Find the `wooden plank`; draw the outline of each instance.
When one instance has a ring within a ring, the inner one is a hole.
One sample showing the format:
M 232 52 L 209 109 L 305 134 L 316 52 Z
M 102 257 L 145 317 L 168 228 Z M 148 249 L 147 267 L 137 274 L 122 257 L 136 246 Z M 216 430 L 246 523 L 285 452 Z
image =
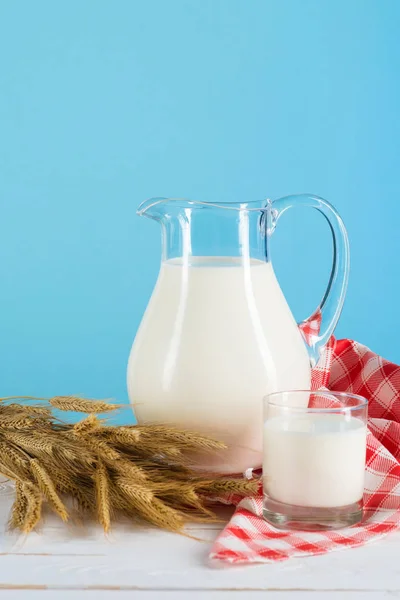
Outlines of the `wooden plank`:
M 123 544 L 110 542 L 100 544 L 97 548 L 91 543 L 85 548 L 85 541 L 70 543 L 69 554 L 64 554 L 67 542 L 60 540 L 60 552 L 43 554 L 40 545 L 36 548 L 36 554 L 4 554 L 0 560 L 0 586 L 7 589 L 15 584 L 27 586 L 47 586 L 58 589 L 104 588 L 178 590 L 246 590 L 251 591 L 272 590 L 355 590 L 385 590 L 400 591 L 400 564 L 397 558 L 400 550 L 400 535 L 394 535 L 378 544 L 317 557 L 310 557 L 266 565 L 231 567 L 223 565 L 209 567 L 207 558 L 209 544 L 156 531 L 127 534 Z M 76 551 L 77 555 L 72 556 L 71 551 Z M 204 536 L 211 533 L 204 531 Z
M 189 590 L 196 590 L 200 594 L 207 590 L 232 593 L 236 591 L 272 593 L 282 592 L 309 593 L 316 590 L 320 593 L 347 591 L 357 592 L 374 591 L 379 594 L 389 590 L 396 595 L 400 590 L 400 534 L 393 534 L 376 543 L 358 549 L 346 550 L 322 556 L 290 560 L 286 562 L 262 565 L 231 566 L 209 563 L 208 554 L 212 542 L 219 531 L 211 528 L 192 528 L 189 533 L 205 540 L 200 542 L 190 538 L 154 530 L 119 526 L 107 537 L 94 525 L 83 530 L 72 525 L 67 527 L 55 519 L 48 518 L 42 530 L 23 539 L 0 534 L 0 590 L 12 590 L 15 586 L 39 592 L 44 588 L 67 591 L 90 589 L 97 594 L 97 590 L 155 591 L 167 590 L 174 594 L 187 594 Z M 0 525 L 7 518 L 9 507 L 2 496 L 0 504 Z
M 215 591 L 200 592 L 192 591 L 188 594 L 186 590 L 179 592 L 173 591 L 114 591 L 55 591 L 51 590 L 43 591 L 14 591 L 7 591 L 7 600 L 125 600 L 133 598 L 135 600 L 189 600 L 237 600 L 259 600 L 263 599 L 272 600 L 397 600 L 400 595 L 392 592 L 316 592 L 293 592 L 289 593 L 276 591 L 268 592 L 263 591 L 247 592 Z

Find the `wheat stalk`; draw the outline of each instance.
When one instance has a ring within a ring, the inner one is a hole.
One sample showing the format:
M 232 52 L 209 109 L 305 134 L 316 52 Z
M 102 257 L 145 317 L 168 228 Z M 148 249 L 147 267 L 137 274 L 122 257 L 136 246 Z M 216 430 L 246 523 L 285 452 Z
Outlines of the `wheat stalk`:
M 15 499 L 10 518 L 10 527 L 28 533 L 40 522 L 43 501 L 48 503 L 54 512 L 65 522 L 69 517 L 63 498 L 71 497 L 84 518 L 97 518 L 105 531 L 109 531 L 113 520 L 123 516 L 135 521 L 181 533 L 186 520 L 213 522 L 216 518 L 209 505 L 209 501 L 235 494 L 241 496 L 257 493 L 258 482 L 198 472 L 192 455 L 223 452 L 226 447 L 223 443 L 197 433 L 162 425 L 110 426 L 95 415 L 116 410 L 117 405 L 73 396 L 58 396 L 49 399 L 18 397 L 0 398 L 0 473 L 15 481 Z M 52 408 L 87 413 L 87 417 L 74 425 L 62 422 L 54 417 Z
M 68 521 L 68 513 L 56 490 L 56 488 L 50 476 L 46 470 L 37 459 L 32 459 L 30 463 L 31 469 L 34 477 L 42 494 L 45 496 L 55 513 L 64 521 Z
M 99 522 L 103 527 L 103 528 L 106 533 L 110 530 L 111 522 L 110 490 L 109 489 L 110 485 L 108 473 L 105 464 L 99 459 L 98 461 L 94 478 L 95 484 L 97 507 L 97 513 Z
M 119 407 L 115 404 L 110 404 L 103 401 L 90 400 L 72 396 L 58 396 L 50 399 L 50 404 L 54 407 L 64 411 L 70 411 L 88 413 L 104 413 L 112 411 Z
M 26 516 L 27 506 L 28 505 L 22 482 L 17 480 L 15 483 L 15 487 L 16 491 L 15 500 L 13 504 L 12 511 L 10 516 L 10 520 L 9 524 L 12 529 L 22 529 L 24 525 Z
M 22 486 L 22 491 L 25 496 L 26 500 L 26 506 L 25 517 L 21 529 L 25 533 L 29 533 L 33 529 L 34 529 L 39 522 L 41 517 L 42 500 L 42 496 L 39 490 L 34 486 L 30 483 L 24 483 Z

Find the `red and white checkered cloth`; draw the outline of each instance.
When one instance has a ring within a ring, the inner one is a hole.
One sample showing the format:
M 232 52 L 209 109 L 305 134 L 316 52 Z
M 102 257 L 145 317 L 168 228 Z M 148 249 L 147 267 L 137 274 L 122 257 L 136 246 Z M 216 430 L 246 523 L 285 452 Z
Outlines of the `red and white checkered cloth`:
M 231 520 L 214 543 L 210 554 L 210 558 L 231 563 L 244 563 L 282 561 L 294 557 L 322 554 L 346 548 L 359 546 L 378 539 L 393 530 L 400 528 L 400 367 L 378 356 L 359 343 L 345 339 L 337 341 L 332 338 L 313 373 L 312 382 L 314 390 L 324 387 L 337 391 L 346 391 L 362 395 L 369 400 L 369 433 L 367 439 L 367 453 L 364 503 L 365 515 L 361 524 L 335 531 L 317 532 L 287 531 L 279 530 L 268 524 L 262 517 L 262 495 L 252 498 L 238 499 L 237 509 Z M 304 331 L 305 335 L 312 333 L 313 324 L 308 323 L 309 330 Z

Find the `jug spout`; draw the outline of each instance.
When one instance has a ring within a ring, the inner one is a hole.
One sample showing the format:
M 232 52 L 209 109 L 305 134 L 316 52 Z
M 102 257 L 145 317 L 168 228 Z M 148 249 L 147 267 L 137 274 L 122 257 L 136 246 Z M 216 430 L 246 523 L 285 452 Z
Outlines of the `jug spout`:
M 145 216 L 152 219 L 160 220 L 165 213 L 166 209 L 166 205 L 168 201 L 168 198 L 160 197 L 156 197 L 145 200 L 141 203 L 137 209 L 137 216 Z
M 137 214 L 140 216 L 147 216 L 147 217 L 159 220 L 164 216 L 178 216 L 185 213 L 185 211 L 203 208 L 213 209 L 212 214 L 215 214 L 215 209 L 222 209 L 220 210 L 236 208 L 234 209 L 238 210 L 248 205 L 245 204 L 233 203 L 217 203 L 192 200 L 186 198 L 172 197 L 153 197 L 142 202 L 137 209 Z
M 186 214 L 186 211 L 201 207 L 206 207 L 210 208 L 215 207 L 220 207 L 220 205 L 207 202 L 203 202 L 191 200 L 185 198 L 157 197 L 153 197 L 141 203 L 136 211 L 139 216 L 146 216 L 149 218 L 160 221 L 165 217 L 173 218 L 174 217 L 180 218 L 181 214 Z

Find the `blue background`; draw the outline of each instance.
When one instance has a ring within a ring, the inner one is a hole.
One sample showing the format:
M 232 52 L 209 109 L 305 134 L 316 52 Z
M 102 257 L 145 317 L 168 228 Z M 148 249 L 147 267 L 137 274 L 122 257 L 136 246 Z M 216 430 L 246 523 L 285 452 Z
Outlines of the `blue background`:
M 134 216 L 137 203 L 151 195 L 182 196 L 210 200 L 250 200 L 309 191 L 329 199 L 343 216 L 349 232 L 352 254 L 352 268 L 349 292 L 337 334 L 360 340 L 391 360 L 400 362 L 399 327 L 400 115 L 400 1 L 338 0 L 331 2 L 316 0 L 158 0 L 0 1 L 0 394 L 77 394 L 126 400 L 125 369 L 130 346 L 157 275 L 160 251 L 158 224 Z M 275 268 L 297 320 L 306 317 L 317 306 L 328 277 L 331 248 L 328 227 L 320 215 L 295 210 L 280 220 L 272 245 Z

